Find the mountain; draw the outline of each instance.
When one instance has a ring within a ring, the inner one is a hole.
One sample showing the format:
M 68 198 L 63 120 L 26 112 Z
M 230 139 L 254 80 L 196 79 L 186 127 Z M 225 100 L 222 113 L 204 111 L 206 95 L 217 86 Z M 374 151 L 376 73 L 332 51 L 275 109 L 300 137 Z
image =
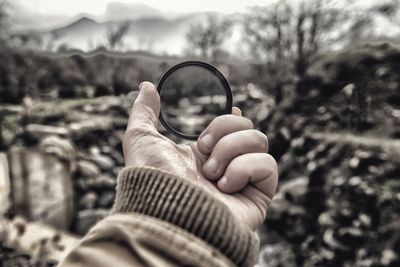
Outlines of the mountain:
M 79 31 L 87 33 L 87 32 L 101 29 L 101 24 L 98 23 L 93 19 L 86 17 L 81 17 L 81 18 L 64 27 L 59 28 L 51 31 L 54 32 L 52 33 L 63 35 L 68 34 L 72 31 Z
M 105 14 L 103 15 L 103 19 L 108 21 L 125 20 L 135 20 L 145 18 L 165 17 L 165 14 L 158 9 L 141 3 L 132 3 L 110 2 L 106 7 Z
M 123 45 L 116 48 L 121 51 L 130 50 L 143 50 L 155 53 L 181 54 L 187 45 L 186 44 L 185 36 L 191 24 L 205 21 L 207 16 L 212 12 L 205 12 L 180 14 L 171 12 L 167 13 L 163 12 L 156 8 L 140 3 L 112 2 L 108 3 L 104 11 L 100 14 L 80 13 L 71 17 L 64 14 L 58 15 L 47 13 L 40 14 L 36 9 L 29 9 L 26 5 L 22 5 L 22 0 L 16 0 L 11 6 L 12 13 L 10 13 L 15 21 L 15 28 L 18 28 L 21 33 L 39 33 L 44 48 L 53 51 L 61 47 L 65 47 L 85 51 L 93 50 L 100 46 L 107 46 L 108 42 L 107 37 L 111 31 L 115 31 L 121 23 L 129 23 L 129 30 L 123 39 Z M 212 13 L 221 16 L 234 16 L 234 14 L 230 14 Z
M 185 35 L 190 25 L 199 22 L 204 21 L 209 13 L 195 13 L 197 14 L 188 15 L 173 19 L 169 19 L 161 16 L 132 19 L 123 21 L 119 20 L 114 20 L 103 22 L 98 22 L 92 18 L 84 17 L 79 18 L 75 21 L 65 26 L 41 33 L 45 40 L 52 40 L 53 47 L 58 47 L 61 45 L 85 51 L 91 50 L 99 46 L 107 44 L 107 35 L 111 30 L 115 29 L 122 23 L 129 23 L 129 29 L 123 40 L 124 45 L 121 50 L 146 50 L 157 53 L 164 53 L 177 54 L 181 53 L 186 45 Z

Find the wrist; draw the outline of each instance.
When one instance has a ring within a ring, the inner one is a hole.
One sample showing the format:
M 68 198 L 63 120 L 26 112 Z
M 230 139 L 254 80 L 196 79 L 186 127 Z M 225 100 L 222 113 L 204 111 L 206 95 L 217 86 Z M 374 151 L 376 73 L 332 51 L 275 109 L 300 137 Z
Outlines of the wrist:
M 249 266 L 254 263 L 256 257 L 257 247 L 257 242 L 254 237 L 254 233 L 246 226 L 238 222 L 227 207 L 204 190 L 183 179 L 166 172 L 150 167 L 127 167 L 121 171 L 118 180 L 116 199 L 113 209 L 113 213 L 124 213 L 135 212 L 169 222 L 191 233 L 204 240 L 219 250 L 239 266 Z

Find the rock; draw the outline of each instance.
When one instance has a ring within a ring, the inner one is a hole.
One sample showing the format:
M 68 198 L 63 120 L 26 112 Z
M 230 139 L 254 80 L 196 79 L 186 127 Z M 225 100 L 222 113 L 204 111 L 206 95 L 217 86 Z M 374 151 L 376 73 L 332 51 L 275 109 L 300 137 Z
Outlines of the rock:
M 400 260 L 399 253 L 389 249 L 386 249 L 382 252 L 381 263 L 384 266 L 397 266 L 400 264 Z
M 80 199 L 79 203 L 79 207 L 82 209 L 94 209 L 96 206 L 98 198 L 97 194 L 94 192 L 91 191 L 87 193 Z
M 89 98 L 93 98 L 95 96 L 96 88 L 93 86 L 88 85 L 83 87 L 83 92 L 85 96 L 85 97 Z
M 299 156 L 302 155 L 306 154 L 309 150 L 310 151 L 315 144 L 315 142 L 313 139 L 305 137 L 298 137 L 300 138 L 293 139 L 291 142 L 291 146 L 292 148 L 294 153 Z
M 54 155 L 58 157 L 58 158 L 70 163 L 74 163 L 76 154 L 75 149 L 73 145 L 69 139 L 58 137 L 60 136 L 51 135 L 53 136 L 48 136 L 43 139 L 40 144 L 40 148 L 47 153 L 53 154 Z
M 337 233 L 337 237 L 341 242 L 347 246 L 354 248 L 359 246 L 363 244 L 366 238 L 366 233 L 359 229 L 354 227 L 342 227 L 338 229 Z
M 330 227 L 335 225 L 335 222 L 331 216 L 329 212 L 325 212 L 321 214 L 320 215 L 318 218 L 319 225 L 323 227 Z
M 93 113 L 95 111 L 94 106 L 90 104 L 87 104 L 83 106 L 82 109 L 85 113 Z
M 344 87 L 342 88 L 344 89 L 342 89 L 345 94 L 348 98 L 352 97 L 354 89 L 355 89 L 355 85 L 352 83 L 350 84 L 349 84 Z
M 89 151 L 91 155 L 96 156 L 100 154 L 101 153 L 101 149 L 97 146 L 93 145 L 89 148 Z
M 293 248 L 291 248 L 288 244 L 282 243 L 278 243 L 276 244 L 269 244 L 261 248 L 259 256 L 259 262 L 261 266 L 270 267 L 278 267 L 282 266 L 289 267 L 295 267 L 297 266 L 296 262 L 296 258 L 293 252 Z
M 124 166 L 125 162 L 125 160 L 122 154 L 121 153 L 114 150 L 114 151 L 111 152 L 110 156 L 114 159 L 116 164 L 120 166 Z M 122 150 L 122 145 L 121 147 L 121 152 Z
M 122 102 L 121 98 L 117 97 L 108 97 L 107 100 L 98 107 L 98 112 L 110 114 L 110 112 L 115 111 L 120 111 L 123 103 Z
M 116 183 L 116 178 L 113 178 L 109 176 L 105 175 L 102 175 L 98 177 L 94 180 L 94 185 L 96 189 L 115 189 Z
M 113 148 L 111 146 L 107 145 L 103 145 L 100 147 L 100 151 L 101 153 L 109 155 L 110 154 L 113 152 Z
M 33 124 L 29 124 L 28 126 L 27 124 L 25 131 L 28 136 L 37 140 L 39 140 L 49 135 L 56 135 L 64 137 L 68 136 L 70 133 L 68 129 L 64 127 L 54 126 L 45 125 Z
M 100 175 L 96 177 L 87 178 L 79 177 L 77 180 L 77 187 L 83 191 L 94 190 L 98 190 L 115 189 L 116 184 L 116 180 L 113 178 L 109 176 L 105 175 Z
M 0 217 L 6 214 L 8 211 L 10 207 L 11 203 L 10 199 L 11 195 L 11 182 L 9 174 L 9 164 L 5 153 L 0 153 L 0 204 L 1 202 L 0 209 Z
M 109 131 L 113 129 L 113 122 L 110 118 L 103 116 L 102 118 L 96 117 L 92 117 L 89 119 L 78 122 L 76 122 L 70 123 L 68 128 L 70 131 L 74 140 L 77 141 L 81 140 L 83 138 L 88 135 L 93 135 L 93 132 L 100 131 Z
M 322 188 L 326 181 L 326 174 L 328 170 L 324 164 L 321 164 L 318 162 L 311 161 L 307 166 L 307 168 L 309 172 L 309 186 L 315 188 L 322 189 Z
M 8 105 L 0 104 L 0 149 L 3 150 L 9 148 L 16 139 L 18 135 L 22 133 L 21 124 L 21 120 L 23 120 L 23 110 L 21 106 Z
M 258 110 L 257 114 L 256 115 L 256 121 L 263 121 L 270 115 L 271 109 L 267 108 L 265 105 L 261 105 Z
M 287 200 L 298 205 L 300 204 L 304 204 L 305 198 L 306 192 L 307 194 L 309 180 L 308 177 L 302 176 L 304 177 L 299 177 L 285 183 L 281 185 L 280 193 L 281 192 L 282 193 L 286 200 Z
M 349 185 L 353 187 L 359 187 L 361 185 L 362 181 L 361 177 L 357 176 L 353 176 L 355 177 L 351 177 L 349 180 Z
M 336 209 L 332 211 L 331 215 L 337 223 L 338 222 L 339 222 L 344 225 L 348 225 L 352 223 L 354 221 L 353 220 L 357 218 L 357 213 L 356 215 L 350 207 L 349 209 L 350 204 L 348 203 L 339 203 L 342 205 L 338 205 L 337 200 L 335 203 L 337 208 L 338 209 Z
M 96 177 L 100 175 L 100 171 L 99 167 L 95 164 L 89 161 L 84 160 L 80 160 L 77 165 L 77 169 L 80 175 L 90 178 L 91 177 Z
M 101 209 L 89 209 L 87 210 L 83 210 L 78 212 L 76 225 L 76 230 L 75 228 L 76 233 L 80 235 L 84 235 L 92 226 L 105 217 L 109 214 L 109 210 Z
M 101 84 L 97 84 L 95 88 L 95 91 L 94 96 L 97 97 L 112 95 L 113 93 L 113 88 L 109 85 Z
M 360 213 L 356 221 L 355 219 L 353 222 L 353 226 L 357 228 L 369 229 L 371 227 L 372 221 L 371 217 L 368 215 L 364 213 Z
M 387 102 L 392 105 L 396 107 L 396 108 L 400 108 L 400 95 L 398 94 L 394 95 L 393 95 L 389 97 L 388 96 Z
M 343 244 L 334 237 L 334 233 L 333 229 L 329 228 L 324 231 L 323 238 L 324 243 L 334 250 L 339 250 L 346 251 L 350 249 L 345 245 Z
M 353 171 L 358 173 L 365 172 L 369 167 L 374 166 L 378 166 L 383 163 L 384 163 L 386 159 L 383 156 L 376 152 L 370 151 L 357 150 L 354 154 L 354 157 L 349 160 L 349 166 Z
M 114 160 L 110 157 L 105 155 L 99 154 L 100 155 L 91 156 L 90 159 L 93 162 L 99 167 L 100 167 L 101 170 L 106 171 L 112 170 L 112 169 L 115 165 Z
M 67 229 L 72 221 L 73 207 L 73 198 L 71 171 L 69 165 L 55 156 L 36 149 L 19 148 L 15 148 L 9 151 L 10 169 L 13 180 L 13 205 L 17 213 L 30 219 L 44 222 L 62 229 Z
M 291 206 L 287 212 L 288 217 L 284 218 L 285 229 L 283 229 L 282 233 L 286 238 L 288 240 L 292 243 L 296 244 L 300 243 L 305 240 L 308 234 L 310 225 L 306 211 L 303 207 L 299 206 Z
M 278 160 L 283 155 L 285 154 L 290 147 L 290 138 L 291 138 L 289 129 L 287 128 L 283 128 L 279 130 L 279 132 L 272 136 L 270 140 L 270 149 L 269 147 L 270 154 L 274 156 L 274 158 Z
M 295 167 L 300 159 L 299 157 L 297 158 L 293 157 L 291 154 L 287 153 L 281 157 L 281 160 L 280 160 L 278 169 L 279 173 L 279 178 L 282 180 L 286 180 L 286 178 L 292 174 Z
M 100 208 L 104 208 L 106 209 L 111 208 L 114 202 L 115 196 L 115 190 L 109 190 L 104 192 L 100 195 L 98 203 Z

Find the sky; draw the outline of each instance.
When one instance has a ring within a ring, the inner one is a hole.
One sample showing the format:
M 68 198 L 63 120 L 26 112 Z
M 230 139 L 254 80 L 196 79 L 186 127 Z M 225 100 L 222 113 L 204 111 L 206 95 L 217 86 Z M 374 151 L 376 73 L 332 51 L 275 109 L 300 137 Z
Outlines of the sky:
M 147 0 L 141 2 L 165 12 L 181 13 L 205 11 L 214 11 L 226 13 L 230 13 L 239 12 L 245 10 L 247 6 L 262 5 L 273 1 L 259 0 L 208 0 L 197 0 L 193 1 L 187 0 Z M 116 0 L 13 0 L 12 2 L 16 1 L 20 6 L 28 10 L 35 11 L 34 13 L 46 15 L 47 14 L 68 16 L 72 16 L 81 13 L 101 14 L 105 9 L 108 3 L 112 2 L 116 2 Z M 138 3 L 138 1 L 132 0 L 117 0 L 117 2 L 128 3 Z
M 131 15 L 129 9 L 119 8 L 120 12 L 108 8 L 120 3 L 123 4 L 143 4 L 150 8 L 147 11 L 154 15 L 155 14 L 160 15 L 166 18 L 175 18 L 188 13 L 210 11 L 228 14 L 233 13 L 242 13 L 247 11 L 247 7 L 257 5 L 264 6 L 281 0 L 6 0 L 12 5 L 10 14 L 14 21 L 13 27 L 18 30 L 47 30 L 64 26 L 76 21 L 77 18 L 84 16 L 94 19 L 99 22 L 103 22 L 113 20 L 117 18 L 128 19 L 138 19 L 141 13 L 143 17 L 150 16 L 140 12 Z M 346 6 L 350 3 L 357 3 L 356 6 L 362 6 L 379 3 L 383 0 L 334 0 L 335 3 Z M 287 0 L 290 2 L 295 2 L 299 0 Z

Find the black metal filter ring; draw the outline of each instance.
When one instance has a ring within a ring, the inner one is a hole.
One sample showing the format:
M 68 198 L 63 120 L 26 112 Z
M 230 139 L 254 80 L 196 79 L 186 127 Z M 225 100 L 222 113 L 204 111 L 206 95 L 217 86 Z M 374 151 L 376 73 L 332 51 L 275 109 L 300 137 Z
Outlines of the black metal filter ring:
M 217 68 L 210 64 L 204 62 L 198 61 L 186 61 L 173 66 L 162 76 L 157 86 L 157 90 L 161 96 L 161 91 L 164 83 L 171 74 L 180 69 L 184 67 L 191 66 L 196 66 L 201 67 L 207 70 L 216 76 L 223 86 L 225 92 L 226 98 L 226 103 L 225 114 L 232 114 L 232 93 L 231 88 L 227 80 L 221 72 Z M 185 134 L 176 130 L 172 126 L 168 124 L 163 115 L 162 111 L 160 111 L 159 119 L 163 126 L 169 131 L 179 138 L 196 141 L 199 136 L 197 135 L 193 135 Z

